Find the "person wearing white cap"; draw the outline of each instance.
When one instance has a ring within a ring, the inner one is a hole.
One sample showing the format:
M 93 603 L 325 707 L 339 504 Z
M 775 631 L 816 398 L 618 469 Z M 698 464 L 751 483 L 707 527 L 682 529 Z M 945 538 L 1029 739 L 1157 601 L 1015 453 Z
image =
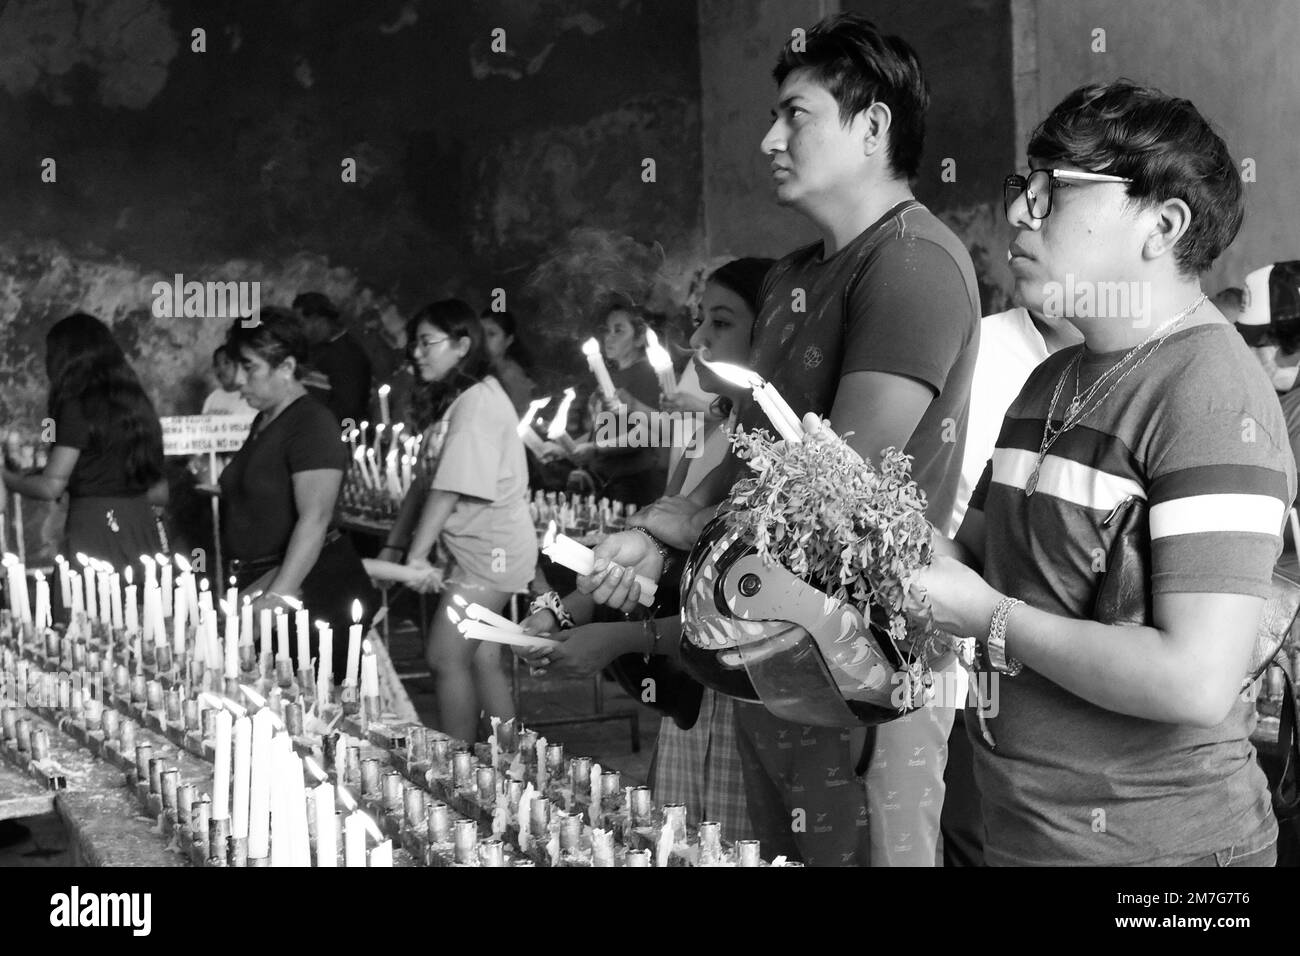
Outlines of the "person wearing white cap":
M 1255 270 L 1246 276 L 1242 309 L 1236 324 L 1278 392 L 1287 393 L 1294 389 L 1300 372 L 1300 261 L 1293 260 L 1274 263 Z

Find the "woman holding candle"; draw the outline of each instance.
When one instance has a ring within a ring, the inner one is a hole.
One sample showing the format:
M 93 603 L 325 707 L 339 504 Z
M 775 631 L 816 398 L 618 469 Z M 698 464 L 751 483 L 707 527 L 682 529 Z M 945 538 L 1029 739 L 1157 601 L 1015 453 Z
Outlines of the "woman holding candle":
M 6 488 L 26 497 L 55 501 L 67 492 L 69 499 L 64 553 L 81 553 L 101 558 L 119 568 L 132 564 L 140 554 L 161 551 L 161 535 L 154 507 L 167 504 L 167 485 L 164 477 L 161 427 L 153 405 L 108 326 L 92 316 L 78 312 L 53 325 L 46 337 L 46 368 L 50 383 L 47 412 L 54 423 L 54 444 L 43 471 L 26 476 L 6 469 L 3 478 Z
M 639 624 L 603 623 L 561 629 L 562 625 L 585 624 L 596 619 L 599 610 L 589 596 L 576 591 L 560 599 L 555 594 L 535 605 L 534 613 L 522 623 L 527 632 L 562 639 L 565 643 L 553 650 L 515 652 L 536 670 L 585 677 L 611 665 L 621 684 L 638 688 L 652 673 L 660 703 L 671 704 L 661 721 L 649 782 L 662 802 L 686 804 L 691 821 L 716 820 L 731 840 L 748 839 L 752 834 L 735 734 L 734 711 L 728 698 L 696 685 L 699 703 L 678 708 L 675 703 L 689 699 L 694 681 L 674 666 L 681 623 L 676 615 L 656 620 L 657 639 Z M 699 359 L 740 364 L 747 360 L 762 281 L 773 259 L 747 258 L 728 262 L 708 277 L 691 343 Z M 690 496 L 728 450 L 725 423 L 732 416 L 732 401 L 718 393 L 727 389 L 706 367 L 693 362 L 682 380 L 699 368 L 698 388 L 679 386 L 673 399 L 662 402 L 666 409 L 705 415 L 700 454 L 692 458 L 679 454 L 666 494 Z M 642 663 L 647 648 L 659 656 L 649 670 Z
M 279 607 L 296 610 L 286 599 L 300 599 L 314 620 L 326 620 L 336 632 L 347 633 L 353 599 L 361 599 L 367 620 L 379 603 L 350 540 L 331 525 L 348 454 L 331 411 L 307 393 L 302 381 L 308 344 L 297 317 L 285 310 L 267 308 L 256 326 L 233 325 L 226 340 L 241 364 L 237 377 L 242 396 L 258 411 L 247 440 L 220 476 L 225 553 L 230 557 L 230 572 L 241 591 L 254 593 L 252 613 Z M 342 647 L 334 648 L 334 674 L 343 674 Z M 310 663 L 298 661 L 298 670 Z
M 493 373 L 509 396 L 518 414 L 523 414 L 529 406 L 536 387 L 528 372 L 532 363 L 527 350 L 518 339 L 517 324 L 514 316 L 510 311 L 496 312 L 487 309 L 480 317 L 484 335 L 484 345 L 492 366 Z
M 602 339 L 604 356 L 609 365 L 609 376 L 617 392 L 616 400 L 607 400 L 598 390 L 591 395 L 589 411 L 593 422 L 593 438 L 602 434 L 601 421 L 620 414 L 620 405 L 643 414 L 656 410 L 660 401 L 659 379 L 646 354 L 647 322 L 641 309 L 620 299 L 606 309 Z M 603 483 L 605 496 L 639 505 L 649 503 L 662 493 L 666 476 L 666 461 L 655 447 L 629 447 L 622 439 L 626 430 L 621 424 L 613 431 L 618 441 L 582 443 L 573 457 L 590 469 Z M 643 434 L 652 434 L 652 429 L 645 428 Z
M 514 711 L 498 646 L 463 639 L 446 612 L 458 598 L 499 613 L 512 593 L 527 589 L 537 563 L 537 542 L 527 506 L 527 469 L 516 412 L 500 382 L 491 373 L 481 324 L 470 307 L 458 300 L 443 300 L 419 310 L 407 326 L 412 360 L 422 384 L 415 401 L 425 433 L 419 470 L 380 558 L 397 560 L 407 548 L 406 565 L 431 572 L 417 590 L 432 590 L 439 576 L 430 563 L 430 554 L 439 543 L 454 564 L 426 639 L 426 659 L 436 679 L 440 729 L 460 739 L 475 740 L 480 711 L 507 719 Z

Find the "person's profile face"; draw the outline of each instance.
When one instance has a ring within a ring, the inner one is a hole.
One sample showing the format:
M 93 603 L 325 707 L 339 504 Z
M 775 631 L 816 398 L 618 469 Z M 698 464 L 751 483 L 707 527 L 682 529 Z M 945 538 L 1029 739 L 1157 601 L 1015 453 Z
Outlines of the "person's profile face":
M 469 342 L 468 338 L 454 339 L 433 323 L 421 322 L 417 325 L 415 338 L 411 345 L 412 363 L 419 378 L 425 382 L 443 381 L 454 370 L 459 362 L 468 352 Z
M 284 398 L 292 378 L 292 369 L 287 362 L 273 367 L 262 356 L 244 346 L 240 353 L 240 361 L 235 364 L 234 383 L 247 403 L 258 411 L 274 407 Z
M 493 362 L 497 362 L 504 356 L 506 351 L 513 342 L 513 336 L 508 336 L 497 322 L 489 317 L 484 317 L 481 321 L 482 328 L 484 333 L 484 345 L 489 357 Z
M 224 391 L 232 392 L 237 390 L 236 377 L 238 365 L 224 352 L 217 356 L 214 362 L 214 373 L 220 386 Z
M 865 136 L 869 127 L 865 113 L 859 113 L 846 125 L 841 123 L 839 105 L 828 89 L 814 78 L 808 69 L 797 69 L 788 74 L 778 90 L 772 124 L 759 147 L 769 159 L 777 203 L 800 208 L 818 200 L 833 199 L 863 181 L 868 162 L 864 149 Z
M 603 341 L 605 355 L 608 360 L 618 363 L 634 358 L 639 350 L 645 347 L 644 337 L 638 333 L 630 315 L 624 310 L 613 310 L 606 319 Z
M 1099 284 L 1136 280 L 1143 262 L 1143 246 L 1157 222 L 1154 211 L 1129 201 L 1124 183 L 1058 181 L 1054 188 L 1050 214 L 1042 219 L 1032 219 L 1023 193 L 1010 207 L 1007 214 L 1015 233 L 1010 243 L 1008 264 L 1014 280 L 1013 301 L 1049 319 L 1060 318 L 1065 304 L 1073 310 L 1073 324 L 1082 328 L 1091 320 L 1112 320 L 1125 317 L 1080 314 L 1075 303 L 1064 303 L 1072 290 L 1104 288 Z M 1062 160 L 1048 161 L 1031 158 L 1030 167 L 1083 171 L 1080 167 Z
M 698 359 L 741 365 L 747 365 L 753 323 L 755 316 L 743 298 L 722 284 L 710 281 L 706 284 L 695 329 L 689 343 L 696 351 Z M 702 388 L 715 394 L 723 390 L 722 384 L 713 373 L 697 360 L 696 366 Z

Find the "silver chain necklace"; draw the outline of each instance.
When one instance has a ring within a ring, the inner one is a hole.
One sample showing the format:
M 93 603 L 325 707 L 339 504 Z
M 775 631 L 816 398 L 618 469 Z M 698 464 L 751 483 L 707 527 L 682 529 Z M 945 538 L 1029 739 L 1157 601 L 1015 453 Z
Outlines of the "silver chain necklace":
M 1054 390 L 1045 421 L 1043 435 L 1035 464 L 1025 486 L 1025 497 L 1032 496 L 1038 485 L 1040 470 L 1047 453 L 1058 438 L 1102 405 L 1124 379 L 1158 351 L 1160 346 L 1184 319 L 1197 310 L 1208 298 L 1203 292 L 1198 298 L 1124 355 L 1090 386 L 1085 393 L 1080 394 L 1080 372 L 1083 353 L 1082 348 L 1063 372 Z M 1060 428 L 1053 428 L 1052 424 L 1056 406 L 1072 367 L 1075 374 L 1075 393 L 1067 408 Z M 1123 368 L 1123 370 L 1097 402 L 1090 405 L 1093 397 L 1107 381 Z M 1155 346 L 1126 369 L 1127 364 L 1153 341 Z

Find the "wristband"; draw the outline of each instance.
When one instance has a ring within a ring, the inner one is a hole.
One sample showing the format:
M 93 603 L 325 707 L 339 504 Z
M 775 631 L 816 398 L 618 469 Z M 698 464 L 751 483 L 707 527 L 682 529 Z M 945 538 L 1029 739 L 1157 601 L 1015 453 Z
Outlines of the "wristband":
M 663 562 L 667 563 L 669 555 L 667 546 L 656 536 L 648 530 L 642 527 L 635 527 L 630 530 L 639 532 L 646 536 L 657 550 Z
M 530 613 L 537 613 L 542 610 L 549 610 L 555 616 L 560 629 L 570 629 L 575 626 L 575 622 L 556 591 L 552 590 L 541 594 L 530 603 Z

